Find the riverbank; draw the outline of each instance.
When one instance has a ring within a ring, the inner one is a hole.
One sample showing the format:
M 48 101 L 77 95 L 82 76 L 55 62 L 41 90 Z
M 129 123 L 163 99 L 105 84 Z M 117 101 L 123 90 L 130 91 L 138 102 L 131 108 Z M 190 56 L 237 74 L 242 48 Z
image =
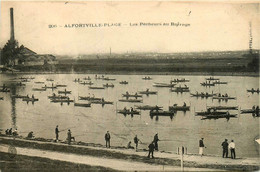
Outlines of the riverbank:
M 61 153 L 71 154 L 83 156 L 87 156 L 95 158 L 121 160 L 125 162 L 139 163 L 160 166 L 169 166 L 180 167 L 180 155 L 175 154 L 170 152 L 155 152 L 155 158 L 151 159 L 147 158 L 147 150 L 138 150 L 138 152 L 132 149 L 127 149 L 123 147 L 112 147 L 108 149 L 104 146 L 100 144 L 93 144 L 81 142 L 73 142 L 72 145 L 67 145 L 66 142 L 60 142 L 58 143 L 54 142 L 50 139 L 43 139 L 27 140 L 23 138 L 15 138 L 9 137 L 2 135 L 0 138 L 1 144 L 14 146 L 18 148 L 31 149 Z M 244 170 L 248 171 L 259 170 L 259 158 L 239 158 L 235 160 L 229 158 L 225 158 L 214 156 L 205 156 L 201 157 L 197 155 L 188 154 L 184 156 L 184 167 L 189 168 L 216 169 L 214 170 L 235 170 L 237 171 Z

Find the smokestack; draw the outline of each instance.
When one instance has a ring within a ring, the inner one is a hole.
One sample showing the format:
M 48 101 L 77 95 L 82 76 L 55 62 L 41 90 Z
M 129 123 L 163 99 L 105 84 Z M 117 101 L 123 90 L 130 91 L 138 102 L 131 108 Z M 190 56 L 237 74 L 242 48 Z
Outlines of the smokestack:
M 10 8 L 10 26 L 11 30 L 10 37 L 10 41 L 14 41 L 15 40 L 14 33 L 14 25 L 13 12 L 13 8 Z

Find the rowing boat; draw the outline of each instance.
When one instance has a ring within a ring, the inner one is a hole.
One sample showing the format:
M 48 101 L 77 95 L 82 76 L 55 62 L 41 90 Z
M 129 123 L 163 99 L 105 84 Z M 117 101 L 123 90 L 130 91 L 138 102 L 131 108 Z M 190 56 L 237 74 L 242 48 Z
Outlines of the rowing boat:
M 190 110 L 190 106 L 169 106 L 169 111 L 189 111 Z
M 198 116 L 202 116 L 215 115 L 222 115 L 228 113 L 224 111 L 215 111 L 211 112 L 207 111 L 203 111 L 201 112 L 195 112 L 195 115 Z
M 113 89 L 114 85 L 115 84 L 103 84 L 103 87 L 108 87 L 106 88 L 111 87 L 112 87 Z
M 171 88 L 175 86 L 176 84 L 160 83 L 154 83 L 153 86 L 156 87 L 170 87 Z
M 93 104 L 103 104 L 101 105 L 108 104 L 112 104 L 114 103 L 109 101 L 95 100 L 91 100 L 90 103 Z
M 45 86 L 41 88 L 50 89 L 56 89 L 58 87 L 54 86 Z
M 204 83 L 199 83 L 203 86 L 215 86 L 215 84 L 213 83 L 208 83 L 202 82 Z
M 133 97 L 137 98 L 138 97 L 142 97 L 142 95 L 134 94 L 130 95 L 132 94 L 122 94 L 123 97 Z
M 176 83 L 181 82 L 188 82 L 190 81 L 184 78 L 181 79 L 175 79 L 170 81 L 172 84 L 172 82 Z
M 40 100 L 36 98 L 31 98 L 25 97 L 27 98 L 23 98 L 22 101 L 28 101 L 26 102 L 33 101 L 31 102 L 38 101 Z
M 6 89 L 1 89 L 0 92 L 10 92 L 10 90 Z
M 128 84 L 128 82 L 126 81 L 121 81 L 118 83 L 123 84 Z
M 101 100 L 103 98 L 97 98 L 88 96 L 84 97 L 85 96 L 79 96 L 79 99 L 82 100 L 86 100 L 90 101 L 97 100 Z
M 224 100 L 233 99 L 237 99 L 234 97 L 223 97 L 213 96 L 213 99 Z
M 74 103 L 74 106 L 85 107 L 91 107 L 91 104 L 89 103 Z
M 228 115 L 208 115 L 202 118 L 201 120 L 212 119 L 227 118 L 227 119 L 232 118 L 236 118 L 237 116 L 237 114 L 230 114 Z
M 90 81 L 91 82 L 81 82 L 78 84 L 87 85 L 93 85 L 94 83 Z
M 31 90 L 36 91 L 46 91 L 46 88 L 34 88 Z
M 117 79 L 111 78 L 110 78 L 106 77 L 108 78 L 103 78 L 103 80 L 110 81 L 115 81 Z
M 57 87 L 67 87 L 67 85 L 58 84 L 58 85 L 55 86 Z
M 68 99 L 69 97 L 68 96 L 64 96 L 56 95 L 54 96 L 53 94 L 52 96 L 48 96 L 49 99 Z
M 24 98 L 29 98 L 27 96 L 17 95 L 13 95 L 10 97 L 15 98 L 19 98 L 23 99 Z
M 256 109 L 243 109 L 242 111 L 241 109 L 241 114 L 246 113 L 256 113 Z M 259 111 L 258 114 L 260 111 L 260 109 Z
M 137 115 L 140 115 L 140 111 L 133 110 L 133 111 L 127 109 L 125 110 L 124 108 L 123 110 L 119 110 L 116 112 L 123 114 Z
M 189 88 L 178 88 L 178 87 L 174 89 L 170 89 L 171 92 L 178 92 L 176 93 L 181 92 L 189 92 Z
M 139 106 L 135 105 L 136 109 L 145 110 L 152 110 L 161 109 L 164 107 L 155 106 L 151 106 L 147 105 Z
M 56 103 L 67 103 L 74 102 L 74 100 L 66 99 L 52 99 L 51 102 Z
M 153 94 L 157 94 L 157 91 L 140 91 L 137 93 L 141 94 L 145 94 L 148 95 Z
M 39 84 L 44 84 L 44 82 L 36 81 L 38 82 L 34 82 L 34 83 Z
M 208 106 L 207 109 L 211 109 L 222 110 L 237 110 L 238 108 L 238 106 Z
M 52 79 L 46 79 L 46 81 L 55 81 Z
M 71 94 L 71 91 L 65 91 L 67 90 L 63 91 L 58 91 L 58 94 Z
M 206 80 L 219 80 L 219 78 L 209 77 L 210 78 L 206 78 Z
M 124 102 L 137 103 L 141 103 L 142 101 L 143 100 L 133 99 L 119 99 L 120 102 Z
M 83 80 L 91 80 L 91 79 L 88 75 L 88 77 L 83 78 Z
M 196 94 L 190 93 L 192 97 L 203 97 L 201 98 L 208 97 L 212 97 L 218 95 L 213 93 L 214 94 L 206 94 L 208 93 L 204 94 Z
M 87 87 L 90 89 L 106 89 L 104 87 L 92 86 Z
M 172 111 L 166 111 L 158 110 L 160 111 L 153 110 L 151 111 L 150 112 L 150 116 L 173 116 L 175 113 Z
M 260 92 L 259 88 L 258 90 L 253 90 L 255 89 L 251 90 L 253 89 L 249 90 L 246 91 L 248 92 L 255 93 L 259 93 Z
M 224 81 L 220 82 L 222 81 L 216 81 L 212 83 L 217 84 L 227 84 L 227 82 L 222 82 Z
M 152 80 L 152 78 L 148 76 L 149 77 L 144 77 L 141 79 L 146 80 Z

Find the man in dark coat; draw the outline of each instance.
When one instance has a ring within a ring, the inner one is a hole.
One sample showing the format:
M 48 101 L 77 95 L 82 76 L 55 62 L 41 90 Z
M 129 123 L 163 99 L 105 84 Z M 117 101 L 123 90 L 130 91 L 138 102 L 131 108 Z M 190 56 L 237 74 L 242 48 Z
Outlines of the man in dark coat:
M 67 135 L 68 142 L 69 146 L 71 143 L 71 132 L 69 128 Z
M 55 129 L 56 139 L 56 143 L 58 141 L 59 135 L 59 133 L 58 124 Z
M 159 151 L 158 150 L 158 140 L 159 142 L 158 136 L 158 132 L 154 137 L 153 143 L 154 141 L 155 150 Z
M 106 147 L 109 147 L 110 149 L 110 138 L 111 138 L 108 130 L 107 133 L 105 135 Z
M 150 153 L 152 156 L 152 158 L 154 158 L 153 154 L 155 146 L 154 146 L 153 142 L 148 146 L 149 150 L 148 158 L 150 158 Z
M 137 137 L 137 134 L 134 138 L 134 142 L 136 145 L 136 152 L 138 148 L 138 146 L 139 139 Z
M 225 156 L 227 159 L 228 155 L 228 145 L 229 145 L 227 141 L 229 140 L 225 139 L 226 140 L 222 143 L 223 153 L 222 157 L 224 158 Z

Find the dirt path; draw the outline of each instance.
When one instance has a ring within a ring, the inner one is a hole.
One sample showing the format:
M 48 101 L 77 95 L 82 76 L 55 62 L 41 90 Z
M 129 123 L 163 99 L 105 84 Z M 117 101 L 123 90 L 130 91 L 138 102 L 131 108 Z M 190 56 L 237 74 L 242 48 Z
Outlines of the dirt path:
M 16 154 L 36 157 L 47 158 L 54 160 L 64 161 L 69 162 L 94 166 L 100 166 L 122 171 L 137 171 L 135 170 L 142 171 L 179 171 L 181 167 L 175 167 L 167 165 L 168 166 L 158 165 L 152 165 L 145 163 L 135 162 L 122 160 L 114 159 L 99 158 L 85 155 L 81 155 L 65 153 L 54 152 L 50 151 L 41 150 L 25 148 L 16 147 L 17 152 L 18 153 Z M 215 171 L 211 169 L 201 168 L 185 168 L 185 171 Z M 9 145 L 1 144 L 0 145 L 0 152 L 5 152 L 7 154 Z

